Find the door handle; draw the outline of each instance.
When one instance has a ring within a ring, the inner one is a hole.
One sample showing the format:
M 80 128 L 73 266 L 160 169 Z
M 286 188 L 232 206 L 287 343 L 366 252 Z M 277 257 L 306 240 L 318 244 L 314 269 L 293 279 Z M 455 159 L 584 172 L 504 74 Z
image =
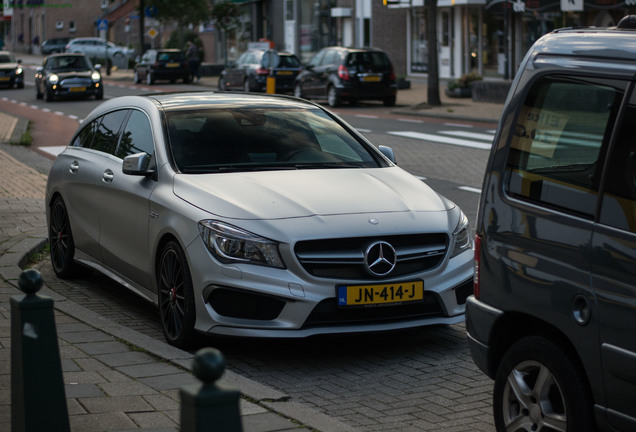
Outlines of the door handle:
M 69 171 L 74 174 L 75 173 L 77 173 L 79 169 L 79 164 L 77 161 L 73 161 L 70 165 L 69 167 Z
M 106 183 L 110 183 L 113 181 L 114 177 L 114 173 L 109 169 L 107 169 L 103 174 L 103 181 Z

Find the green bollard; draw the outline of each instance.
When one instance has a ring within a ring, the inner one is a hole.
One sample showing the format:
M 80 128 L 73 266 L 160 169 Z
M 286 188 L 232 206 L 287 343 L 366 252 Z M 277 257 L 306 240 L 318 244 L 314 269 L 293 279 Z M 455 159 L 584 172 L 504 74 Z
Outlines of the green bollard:
M 242 428 L 239 404 L 240 394 L 239 390 L 224 389 L 215 384 L 225 370 L 225 358 L 219 350 L 212 348 L 204 348 L 197 351 L 193 363 L 193 374 L 203 382 L 183 387 L 180 391 L 181 405 L 181 432 L 241 432 Z
M 21 273 L 18 281 L 20 289 L 26 294 L 13 296 L 10 300 L 11 310 L 11 432 L 69 432 L 70 428 L 54 314 L 53 299 L 35 294 L 43 285 L 41 274 L 36 270 L 30 269 Z

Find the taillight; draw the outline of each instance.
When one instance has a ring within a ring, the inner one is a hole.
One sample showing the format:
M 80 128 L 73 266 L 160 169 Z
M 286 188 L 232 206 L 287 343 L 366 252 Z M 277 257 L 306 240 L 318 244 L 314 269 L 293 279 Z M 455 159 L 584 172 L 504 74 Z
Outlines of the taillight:
M 476 234 L 474 244 L 474 270 L 473 293 L 476 299 L 480 299 L 480 266 L 481 244 L 481 238 Z
M 391 67 L 391 71 L 389 76 L 389 80 L 390 82 L 394 82 L 396 79 L 396 78 L 393 67 Z
M 340 65 L 338 69 L 338 77 L 344 80 L 350 80 L 350 76 L 348 68 L 347 69 L 344 65 Z
M 256 74 L 261 75 L 269 75 L 270 72 L 269 69 L 263 68 L 260 68 L 256 69 Z

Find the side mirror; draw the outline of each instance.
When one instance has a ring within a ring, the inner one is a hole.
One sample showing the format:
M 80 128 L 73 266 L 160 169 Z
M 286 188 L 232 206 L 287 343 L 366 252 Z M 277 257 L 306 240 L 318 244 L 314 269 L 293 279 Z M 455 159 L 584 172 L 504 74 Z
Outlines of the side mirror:
M 378 145 L 378 150 L 393 163 L 397 165 L 397 163 L 394 152 L 391 147 L 385 146 L 380 145 L 379 147 Z
M 38 73 L 38 74 L 43 72 L 43 67 L 41 66 L 36 68 L 36 73 Z
M 17 63 L 20 64 L 22 63 L 22 59 L 17 59 Z
M 128 175 L 145 176 L 154 174 L 154 170 L 149 169 L 151 158 L 151 156 L 144 152 L 131 155 L 125 157 L 123 161 L 122 170 L 123 173 Z

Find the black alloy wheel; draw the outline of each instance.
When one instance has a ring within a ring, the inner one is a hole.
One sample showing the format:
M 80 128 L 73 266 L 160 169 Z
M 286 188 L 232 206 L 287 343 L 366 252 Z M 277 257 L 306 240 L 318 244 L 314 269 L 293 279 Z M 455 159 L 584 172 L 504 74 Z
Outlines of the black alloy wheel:
M 61 278 L 68 278 L 77 275 L 78 265 L 74 262 L 75 247 L 67 210 L 64 202 L 62 198 L 58 196 L 54 200 L 50 210 L 49 236 L 50 254 L 53 269 L 57 276 Z
M 160 317 L 164 334 L 169 344 L 182 348 L 186 348 L 192 344 L 194 338 L 195 306 L 193 293 L 192 280 L 185 255 L 176 241 L 171 241 L 164 247 L 160 258 L 157 277 L 158 281 L 158 297 Z

